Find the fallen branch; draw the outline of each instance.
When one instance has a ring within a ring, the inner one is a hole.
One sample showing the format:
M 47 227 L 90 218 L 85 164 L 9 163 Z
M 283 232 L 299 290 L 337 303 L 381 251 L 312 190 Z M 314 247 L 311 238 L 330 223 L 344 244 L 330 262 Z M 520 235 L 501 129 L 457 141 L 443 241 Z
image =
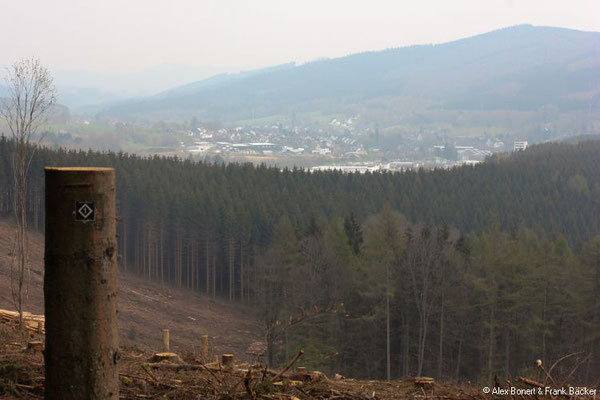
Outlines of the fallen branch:
M 304 352 L 303 350 L 299 350 L 297 354 L 288 364 L 284 369 L 275 375 L 272 379 L 273 382 L 290 369 L 303 354 Z
M 207 371 L 221 384 L 223 383 L 221 379 L 207 366 L 204 363 L 200 362 L 199 361 L 200 366 L 201 366 Z
M 567 383 L 571 377 L 576 371 L 579 367 L 581 365 L 585 362 L 589 360 L 591 356 L 591 354 L 588 354 L 588 355 L 578 362 L 569 374 L 565 379 L 565 383 Z
M 529 385 L 532 386 L 540 388 L 545 388 L 545 386 L 541 383 L 537 382 L 527 378 L 521 377 L 520 378 L 519 376 L 518 381 Z
M 141 365 L 141 367 L 144 371 L 154 382 L 159 383 L 160 383 L 156 377 L 150 373 L 150 371 L 143 365 Z
M 558 385 L 547 370 L 545 369 L 541 363 L 540 362 L 539 367 L 544 373 L 545 373 L 546 377 L 544 381 L 544 384 L 546 384 L 548 379 L 553 383 L 556 388 Z
M 551 373 L 556 366 L 557 364 L 566 359 L 575 355 L 581 354 L 584 352 L 573 352 L 575 353 L 568 354 L 560 358 L 554 362 L 548 371 L 548 375 L 551 374 Z

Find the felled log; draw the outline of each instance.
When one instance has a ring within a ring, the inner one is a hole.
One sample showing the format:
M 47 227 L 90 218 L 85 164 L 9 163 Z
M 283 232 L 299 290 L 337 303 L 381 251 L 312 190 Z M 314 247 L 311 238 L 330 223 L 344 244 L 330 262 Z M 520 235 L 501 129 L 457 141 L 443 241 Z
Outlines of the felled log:
M 414 381 L 415 386 L 420 387 L 427 387 L 432 386 L 435 382 L 434 383 L 434 378 L 428 377 L 416 377 L 415 376 Z
M 545 388 L 545 386 L 544 385 L 540 383 L 524 377 L 520 377 L 519 376 L 518 381 L 529 385 L 532 386 L 540 388 Z
M 147 363 L 148 366 L 153 369 L 165 369 L 178 371 L 181 370 L 203 370 L 207 368 L 201 365 L 193 364 L 188 364 L 180 363 L 176 364 L 162 363 Z
M 181 371 L 179 370 L 189 371 L 187 370 L 193 371 L 197 370 L 202 371 L 207 371 L 216 377 L 214 374 L 216 372 L 226 372 L 233 375 L 243 376 L 248 372 L 241 370 L 230 370 L 232 371 L 224 370 L 223 368 L 211 366 L 199 364 L 187 364 L 183 363 L 175 364 L 161 362 L 157 363 L 150 363 L 144 364 L 152 369 L 161 369 L 175 371 Z
M 45 317 L 44 315 L 40 315 L 32 314 L 28 312 L 23 312 L 23 326 L 28 330 L 32 332 L 45 333 L 44 325 Z M 15 311 L 0 309 L 0 320 L 11 323 L 18 323 L 19 313 Z M 41 327 L 38 326 L 41 322 Z

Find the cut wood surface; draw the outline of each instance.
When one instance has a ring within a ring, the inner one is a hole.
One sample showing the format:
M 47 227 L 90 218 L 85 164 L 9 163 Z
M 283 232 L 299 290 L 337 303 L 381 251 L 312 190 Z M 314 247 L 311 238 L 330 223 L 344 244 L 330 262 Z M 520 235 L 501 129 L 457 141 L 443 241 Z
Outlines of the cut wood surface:
M 23 315 L 24 320 L 26 329 L 33 332 L 38 332 L 38 323 L 41 323 L 40 330 L 41 328 L 41 333 L 45 333 L 44 323 L 45 319 L 44 315 L 40 315 L 34 314 L 28 312 L 24 312 Z M 11 323 L 18 323 L 19 314 L 15 311 L 0 309 L 0 320 Z

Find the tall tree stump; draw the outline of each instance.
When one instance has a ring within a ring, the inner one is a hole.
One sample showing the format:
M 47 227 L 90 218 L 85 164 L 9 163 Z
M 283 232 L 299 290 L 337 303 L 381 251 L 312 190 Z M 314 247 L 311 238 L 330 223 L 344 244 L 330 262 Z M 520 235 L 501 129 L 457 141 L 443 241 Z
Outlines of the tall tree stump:
M 201 340 L 200 353 L 203 362 L 206 362 L 208 359 L 208 352 L 209 354 L 208 347 L 208 343 L 209 339 L 208 335 L 205 334 L 201 336 Z
M 119 398 L 118 360 L 119 356 L 117 320 L 117 254 L 115 196 L 115 173 L 113 168 L 47 168 L 45 169 L 46 179 L 45 269 L 44 286 L 46 342 L 45 355 L 45 398 L 61 400 L 82 399 L 94 400 Z
M 162 332 L 163 348 L 163 352 L 169 352 L 170 350 L 170 333 L 168 329 L 163 329 Z

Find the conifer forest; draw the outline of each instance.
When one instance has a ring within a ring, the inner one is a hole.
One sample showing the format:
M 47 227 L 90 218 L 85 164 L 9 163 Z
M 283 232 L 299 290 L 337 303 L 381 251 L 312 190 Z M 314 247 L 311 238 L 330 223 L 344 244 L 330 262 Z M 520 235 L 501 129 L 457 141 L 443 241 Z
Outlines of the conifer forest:
M 37 148 L 29 168 L 28 201 L 29 228 L 44 232 L 44 166 L 108 166 L 116 168 L 120 270 L 167 286 L 178 287 L 223 300 L 256 315 L 267 344 L 268 364 L 283 365 L 300 347 L 305 350 L 304 363 L 311 368 L 362 378 L 394 378 L 425 375 L 462 381 L 492 380 L 495 375 L 508 378 L 534 370 L 536 360 L 554 360 L 577 351 L 589 356 L 575 372 L 579 381 L 593 384 L 600 374 L 600 156 L 600 140 L 574 143 L 547 143 L 509 154 L 498 153 L 479 165 L 442 169 L 365 173 L 317 172 L 240 164 L 208 163 L 161 157 L 144 157 L 122 153 Z M 13 204 L 11 158 L 13 143 L 3 137 L 0 143 L 0 216 L 10 216 Z

